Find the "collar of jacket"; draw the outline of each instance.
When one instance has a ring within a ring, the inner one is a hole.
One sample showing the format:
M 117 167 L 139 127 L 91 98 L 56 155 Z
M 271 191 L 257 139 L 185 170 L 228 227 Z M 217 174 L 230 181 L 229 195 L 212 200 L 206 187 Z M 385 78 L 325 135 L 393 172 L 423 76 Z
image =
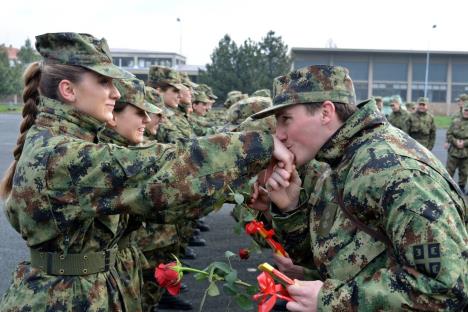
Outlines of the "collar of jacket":
M 38 114 L 35 123 L 40 126 L 51 128 L 60 133 L 65 133 L 87 141 L 93 142 L 95 139 L 98 131 L 105 127 L 105 124 L 90 116 L 77 110 L 70 105 L 65 104 L 59 101 L 42 96 L 40 96 L 38 108 Z
M 332 167 L 341 160 L 347 148 L 354 138 L 360 135 L 365 130 L 373 128 L 386 122 L 386 118 L 378 109 L 373 99 L 370 99 L 363 102 L 358 105 L 358 109 L 330 138 L 321 148 L 316 157 L 318 161 L 328 162 Z
M 105 127 L 98 132 L 97 136 L 99 143 L 112 143 L 120 146 L 124 146 L 126 147 L 130 145 L 129 141 L 118 133 L 118 132 L 111 128 L 107 127 Z

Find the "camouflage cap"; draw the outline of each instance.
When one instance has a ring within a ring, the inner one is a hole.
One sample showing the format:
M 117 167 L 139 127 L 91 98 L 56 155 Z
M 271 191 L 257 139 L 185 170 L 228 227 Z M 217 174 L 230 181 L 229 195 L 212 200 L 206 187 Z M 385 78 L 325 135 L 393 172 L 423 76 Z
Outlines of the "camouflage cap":
M 246 99 L 244 99 L 238 102 L 229 109 L 227 115 L 227 119 L 232 123 L 240 123 L 252 115 L 272 106 L 272 101 L 269 97 L 259 96 L 253 96 Z
M 178 90 L 182 90 L 186 88 L 181 82 L 181 78 L 178 72 L 170 68 L 162 66 L 156 65 L 150 67 L 149 71 L 148 80 L 148 85 L 156 89 L 159 83 L 166 83 Z
M 468 100 L 465 100 L 464 103 L 463 110 L 466 111 L 468 110 Z
M 112 58 L 105 38 L 98 39 L 88 34 L 65 32 L 63 33 L 48 33 L 36 36 L 36 49 L 44 59 L 43 62 L 46 64 L 58 64 L 80 66 L 107 77 L 122 79 L 128 79 L 134 77 L 134 75 L 120 68 L 112 63 Z
M 232 105 L 241 100 L 248 98 L 248 94 L 236 93 L 234 94 L 233 94 L 229 97 L 226 100 L 224 104 L 225 107 L 228 108 Z
M 271 93 L 269 89 L 259 89 L 261 90 L 257 90 L 251 95 L 253 96 L 270 97 L 271 97 Z
M 252 118 L 262 118 L 273 114 L 280 109 L 293 105 L 321 102 L 328 100 L 334 102 L 356 105 L 356 98 L 353 83 L 349 75 L 349 70 L 343 67 L 326 65 L 314 65 L 292 71 L 286 75 L 275 78 L 273 82 L 273 107 L 264 110 L 252 116 Z
M 457 99 L 457 101 L 459 100 L 464 101 L 464 102 L 468 100 L 468 94 L 463 93 L 462 95 L 461 93 Z
M 394 95 L 396 96 L 392 96 L 390 102 L 397 102 L 401 104 L 402 102 L 402 100 L 400 96 L 398 95 Z
M 215 100 L 219 98 L 214 94 L 212 90 L 208 85 L 204 84 L 199 84 L 199 86 L 205 93 L 210 99 L 214 99 Z
M 242 94 L 242 92 L 237 90 L 233 90 L 227 93 L 227 98 L 228 98 L 234 95 L 241 94 Z
M 410 109 L 415 107 L 415 103 L 413 102 L 407 102 L 405 105 L 407 109 Z
M 208 103 L 210 100 L 206 94 L 202 90 L 198 90 L 194 93 L 194 97 L 193 102 L 199 102 Z
M 144 82 L 136 78 L 131 79 L 121 79 L 115 80 L 114 84 L 122 96 L 116 101 L 119 103 L 127 103 L 135 106 L 147 112 L 152 113 L 161 113 L 161 109 L 150 103 L 145 100 L 145 87 Z
M 180 78 L 181 78 L 181 82 L 185 87 L 195 89 L 198 87 L 198 84 L 195 83 L 191 81 L 187 73 L 185 72 L 179 72 Z
M 145 100 L 151 104 L 155 105 L 160 111 L 155 114 L 167 115 L 165 111 L 163 110 L 164 106 L 164 100 L 163 96 L 159 94 L 157 90 L 151 87 L 147 86 L 145 86 Z
M 418 103 L 423 103 L 427 105 L 429 104 L 429 99 L 426 97 L 422 97 L 418 98 L 417 103 L 420 104 Z

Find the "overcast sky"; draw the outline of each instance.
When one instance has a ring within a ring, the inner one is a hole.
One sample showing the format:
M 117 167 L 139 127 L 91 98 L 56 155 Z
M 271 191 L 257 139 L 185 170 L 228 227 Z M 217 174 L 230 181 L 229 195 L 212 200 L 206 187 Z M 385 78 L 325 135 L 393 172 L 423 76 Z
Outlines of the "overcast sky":
M 135 0 L 131 1 L 117 0 L 110 1 L 104 0 L 59 1 L 53 0 L 5 0 L 0 5 L 0 43 L 20 47 L 28 37 L 34 41 L 34 35 L 50 32 L 72 31 L 89 33 L 97 37 L 105 37 L 111 48 L 123 48 L 170 52 L 179 52 L 182 34 L 182 54 L 186 56 L 188 64 L 204 64 L 210 61 L 210 55 L 224 34 L 228 34 L 239 44 L 248 38 L 258 41 L 271 29 L 281 36 L 289 47 L 307 47 L 320 48 L 325 47 L 330 39 L 340 48 L 427 50 L 468 51 L 467 31 L 468 27 L 468 1 L 457 0 L 390 0 L 383 1 L 375 0 L 292 0 L 286 1 L 268 0 L 163 0 Z

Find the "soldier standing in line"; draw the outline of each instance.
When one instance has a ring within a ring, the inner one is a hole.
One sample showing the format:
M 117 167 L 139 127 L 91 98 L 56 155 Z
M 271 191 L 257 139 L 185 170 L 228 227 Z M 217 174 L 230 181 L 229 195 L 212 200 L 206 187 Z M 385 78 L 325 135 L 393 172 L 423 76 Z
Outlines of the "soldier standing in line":
M 392 98 L 390 106 L 392 110 L 392 112 L 387 118 L 388 121 L 394 126 L 398 128 L 406 133 L 408 133 L 409 119 L 409 113 L 401 107 L 401 98 L 399 97 L 396 97 Z
M 459 178 L 458 185 L 468 196 L 468 190 L 465 191 L 466 183 L 468 176 L 468 100 L 465 100 L 462 112 L 462 117 L 454 120 L 453 121 L 447 132 L 447 142 L 449 143 L 447 163 L 447 170 L 452 177 L 454 176 L 456 170 L 458 169 Z
M 436 128 L 434 119 L 433 115 L 428 112 L 428 108 L 429 102 L 428 98 L 420 97 L 417 102 L 418 104 L 416 112 L 410 115 L 408 129 L 408 134 L 428 149 L 430 150 L 434 147 L 436 135 Z
M 468 99 L 468 95 L 463 93 L 464 94 L 460 94 L 458 98 L 456 99 L 458 107 L 458 111 L 454 112 L 449 116 L 453 119 L 452 120 L 459 118 L 463 118 L 463 114 L 464 104 Z
M 302 201 L 303 184 L 296 171 L 291 176 L 277 166 L 265 185 L 272 203 L 270 212 L 274 218 L 296 218 L 296 224 L 309 223 L 309 228 L 303 232 L 303 240 L 310 240 L 312 267 L 316 268 L 320 278 L 313 281 L 297 281 L 287 288 L 294 301 L 288 302 L 287 307 L 289 311 L 390 311 L 413 310 L 462 311 L 468 303 L 468 279 L 466 207 L 461 191 L 435 156 L 405 133 L 392 127 L 377 108 L 373 100 L 368 100 L 356 106 L 353 84 L 346 68 L 318 65 L 299 69 L 274 79 L 274 106 L 252 116 L 259 119 L 275 113 L 277 121 L 276 134 L 293 153 L 298 167 L 314 158 L 329 164 L 332 169 L 317 203 L 310 206 Z M 278 262 L 295 260 L 275 255 Z M 259 198 L 257 192 L 254 196 L 254 203 Z M 313 190 L 303 190 L 309 195 Z
M 416 106 L 414 102 L 407 102 L 405 105 L 408 112 L 411 114 L 416 112 Z

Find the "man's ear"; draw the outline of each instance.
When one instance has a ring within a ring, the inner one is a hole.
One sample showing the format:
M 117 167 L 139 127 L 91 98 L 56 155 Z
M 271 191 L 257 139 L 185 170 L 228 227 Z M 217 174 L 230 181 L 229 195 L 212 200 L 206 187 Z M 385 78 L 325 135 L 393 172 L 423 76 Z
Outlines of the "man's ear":
M 76 94 L 75 85 L 70 81 L 65 79 L 61 81 L 60 82 L 58 86 L 58 92 L 60 97 L 66 102 L 72 103 L 76 101 Z
M 332 121 L 333 116 L 335 116 L 336 115 L 335 106 L 333 102 L 327 100 L 322 103 L 322 113 L 321 111 L 322 117 L 321 115 L 322 122 L 323 124 L 327 124 L 331 121 Z

